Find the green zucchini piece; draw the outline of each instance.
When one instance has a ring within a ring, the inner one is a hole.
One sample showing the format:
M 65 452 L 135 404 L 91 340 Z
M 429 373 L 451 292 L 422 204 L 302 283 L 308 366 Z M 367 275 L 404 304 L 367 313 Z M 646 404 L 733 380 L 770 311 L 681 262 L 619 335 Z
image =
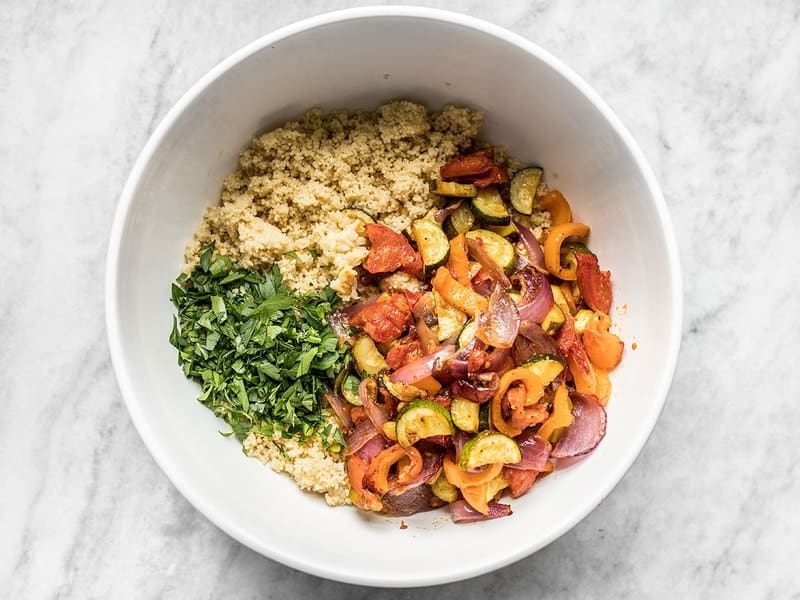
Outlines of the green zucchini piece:
M 449 240 L 442 229 L 442 227 L 431 218 L 426 217 L 415 221 L 411 225 L 412 234 L 422 258 L 424 264 L 426 276 L 430 274 L 447 261 L 450 250 Z
M 351 373 L 347 373 L 344 377 L 341 386 L 341 396 L 349 403 L 356 406 L 362 405 L 362 401 L 360 400 L 358 391 L 361 381 L 359 377 Z
M 449 412 L 443 407 L 435 402 L 424 400 L 419 400 L 409 404 L 401 411 L 396 424 L 397 441 L 403 448 L 411 446 L 420 440 L 430 437 L 444 435 L 452 435 L 454 431 L 452 420 Z
M 470 202 L 472 210 L 477 220 L 484 224 L 499 226 L 508 225 L 511 221 L 511 215 L 506 205 L 497 189 L 492 187 L 480 189 L 476 197 L 472 198 Z
M 475 185 L 471 184 L 467 184 L 437 180 L 436 187 L 433 192 L 439 195 L 451 197 L 470 198 L 477 196 L 478 191 Z
M 584 331 L 590 320 L 594 317 L 595 313 L 591 310 L 587 309 L 579 309 L 574 317 L 575 321 L 575 329 L 578 334 L 582 334 Z
M 479 432 L 479 422 L 480 404 L 463 398 L 456 397 L 452 399 L 450 408 L 451 416 L 454 425 L 463 431 L 470 432 Z
M 359 372 L 365 372 L 370 375 L 376 375 L 382 371 L 388 369 L 388 365 L 384 357 L 378 350 L 372 338 L 365 334 L 358 337 L 354 342 L 352 348 L 352 354 Z
M 556 333 L 564 323 L 566 319 L 564 313 L 558 304 L 554 304 L 543 320 L 541 326 L 543 330 L 552 335 Z
M 438 323 L 438 340 L 441 341 L 453 339 L 462 331 L 468 316 L 445 301 L 437 291 L 433 290 L 435 305 L 435 311 Z
M 516 173 L 511 180 L 509 193 L 512 207 L 518 212 L 522 214 L 528 215 L 532 214 L 537 191 L 543 176 L 543 170 L 539 167 L 528 167 Z
M 444 231 L 449 238 L 453 238 L 460 234 L 471 230 L 475 222 L 475 216 L 467 203 L 462 203 L 452 214 L 447 217 L 444 223 Z
M 435 481 L 431 485 L 431 490 L 434 495 L 445 502 L 450 503 L 456 501 L 458 498 L 458 489 L 448 481 L 443 471 L 442 471 Z
M 412 385 L 399 382 L 391 382 L 389 372 L 384 372 L 380 378 L 381 386 L 385 388 L 394 398 L 401 402 L 410 402 L 422 399 L 428 396 L 426 392 Z
M 495 463 L 514 464 L 522 461 L 522 454 L 518 444 L 511 438 L 499 432 L 482 431 L 465 443 L 460 456 L 459 465 L 464 471 Z
M 593 254 L 584 244 L 577 242 L 567 242 L 562 247 L 560 251 L 560 260 L 561 264 L 565 269 L 572 270 L 577 269 L 577 259 L 575 255 L 579 253 Z
M 507 274 L 513 273 L 516 263 L 516 257 L 514 246 L 507 240 L 503 237 L 491 231 L 484 229 L 479 229 L 466 232 L 466 237 L 475 240 L 480 240 L 487 255 Z
M 501 226 L 494 226 L 490 225 L 486 226 L 486 229 L 503 237 L 508 238 L 512 240 L 516 240 L 519 234 L 519 230 L 513 221 L 507 225 Z
M 474 338 L 478 327 L 478 323 L 476 319 L 471 319 L 466 322 L 458 336 L 457 341 L 458 348 L 464 348 Z
M 560 358 L 551 354 L 536 354 L 520 366 L 529 370 L 538 377 L 544 386 L 548 385 L 564 370 L 565 366 Z

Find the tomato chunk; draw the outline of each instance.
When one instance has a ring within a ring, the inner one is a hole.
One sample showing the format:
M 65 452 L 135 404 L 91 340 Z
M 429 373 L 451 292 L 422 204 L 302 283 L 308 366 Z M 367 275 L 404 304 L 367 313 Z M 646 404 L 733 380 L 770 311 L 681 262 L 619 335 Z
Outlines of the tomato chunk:
M 515 469 L 504 467 L 502 474 L 508 483 L 510 493 L 513 498 L 518 498 L 527 492 L 532 486 L 536 478 L 539 474 L 539 471 L 530 469 Z
M 372 223 L 366 225 L 366 235 L 371 244 L 370 252 L 363 264 L 364 269 L 372 274 L 389 273 L 400 270 L 415 276 L 422 273 L 423 264 L 420 256 L 412 247 L 406 238 L 385 225 Z
M 402 339 L 394 346 L 389 350 L 386 356 L 386 362 L 392 370 L 396 370 L 405 365 L 423 356 L 423 354 L 420 342 L 416 335 L 413 336 L 409 335 Z
M 350 325 L 361 328 L 375 341 L 379 343 L 391 342 L 401 336 L 412 323 L 413 317 L 408 299 L 405 294 L 397 293 L 381 299 L 374 303 L 365 307 L 350 319 Z
M 588 306 L 594 310 L 606 313 L 610 311 L 612 298 L 610 272 L 600 270 L 597 257 L 593 254 L 580 252 L 575 254 L 577 261 L 577 282 L 581 295 Z
M 493 158 L 494 151 L 491 146 L 466 155 L 454 158 L 439 169 L 442 180 L 449 180 L 456 179 L 461 182 L 472 183 L 477 187 L 486 187 L 493 184 L 507 183 L 509 179 L 507 170 L 503 167 L 494 163 Z

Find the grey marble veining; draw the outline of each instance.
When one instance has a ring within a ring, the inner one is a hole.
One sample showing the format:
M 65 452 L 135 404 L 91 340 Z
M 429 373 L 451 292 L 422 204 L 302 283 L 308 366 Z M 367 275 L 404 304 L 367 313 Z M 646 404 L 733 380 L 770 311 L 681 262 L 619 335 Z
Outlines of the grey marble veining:
M 797 232 L 800 227 L 800 11 L 792 0 L 757 3 L 565 2 L 427 2 L 422 4 L 461 11 L 496 22 L 544 46 L 580 72 L 614 108 L 641 145 L 661 181 L 677 232 L 685 278 L 684 343 L 672 393 L 658 426 L 638 461 L 612 494 L 576 528 L 537 554 L 499 571 L 461 583 L 418 590 L 377 590 L 324 581 L 264 559 L 220 532 L 182 498 L 153 462 L 128 418 L 111 369 L 103 324 L 103 269 L 110 224 L 121 187 L 149 133 L 181 94 L 214 64 L 257 36 L 302 17 L 361 3 L 329 1 L 298 4 L 270 2 L 5 2 L 0 13 L 0 237 L 3 249 L 0 318 L 0 598 L 222 598 L 226 597 L 425 598 L 800 598 L 800 442 L 800 379 L 796 365 L 800 308 Z

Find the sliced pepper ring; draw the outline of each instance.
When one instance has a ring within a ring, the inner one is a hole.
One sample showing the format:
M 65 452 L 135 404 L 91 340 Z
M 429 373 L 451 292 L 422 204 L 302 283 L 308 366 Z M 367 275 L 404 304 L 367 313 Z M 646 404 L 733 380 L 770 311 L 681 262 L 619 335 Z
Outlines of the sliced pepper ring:
M 544 252 L 545 266 L 551 274 L 565 281 L 573 281 L 577 280 L 577 266 L 565 267 L 561 265 L 561 249 L 562 245 L 568 238 L 573 237 L 584 239 L 588 237 L 590 230 L 588 225 L 580 223 L 567 222 L 553 226 L 544 242 Z
M 491 401 L 490 414 L 492 425 L 498 431 L 510 437 L 514 437 L 520 434 L 522 430 L 509 424 L 502 416 L 502 401 L 505 394 L 511 384 L 517 381 L 522 382 L 525 387 L 528 397 L 526 404 L 532 404 L 538 401 L 544 394 L 544 387 L 540 378 L 525 367 L 518 367 L 508 371 L 501 377 L 498 389 Z

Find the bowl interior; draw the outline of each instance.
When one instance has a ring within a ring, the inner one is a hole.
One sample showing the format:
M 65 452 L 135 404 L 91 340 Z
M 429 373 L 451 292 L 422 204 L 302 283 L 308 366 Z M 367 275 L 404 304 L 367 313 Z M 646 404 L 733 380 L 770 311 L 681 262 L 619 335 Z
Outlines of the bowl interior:
M 259 552 L 297 568 L 334 579 L 374 585 L 418 585 L 445 582 L 483 573 L 531 553 L 570 528 L 603 499 L 635 459 L 659 415 L 674 369 L 680 308 L 678 268 L 670 226 L 657 187 L 625 132 L 585 85 L 532 45 L 503 31 L 469 19 L 418 10 L 396 14 L 360 12 L 343 17 L 323 18 L 267 36 L 226 61 L 190 91 L 166 118 L 144 151 L 125 190 L 112 237 L 108 269 L 108 323 L 112 354 L 123 394 L 142 437 L 160 465 L 184 495 L 221 528 Z M 170 284 L 181 268 L 183 250 L 208 204 L 217 202 L 223 177 L 236 167 L 238 153 L 258 131 L 274 127 L 312 107 L 371 108 L 392 97 L 415 99 L 434 109 L 446 103 L 466 104 L 486 112 L 485 139 L 507 146 L 515 157 L 544 165 L 550 182 L 572 202 L 576 218 L 592 225 L 591 246 L 613 275 L 617 329 L 628 345 L 623 365 L 614 374 L 607 437 L 592 456 L 541 481 L 530 494 L 513 502 L 514 516 L 489 523 L 455 526 L 443 511 L 404 518 L 408 528 L 400 530 L 400 520 L 327 507 L 321 498 L 301 493 L 290 480 L 243 456 L 238 442 L 218 435 L 226 426 L 195 400 L 199 387 L 183 378 L 168 338 L 171 323 Z

